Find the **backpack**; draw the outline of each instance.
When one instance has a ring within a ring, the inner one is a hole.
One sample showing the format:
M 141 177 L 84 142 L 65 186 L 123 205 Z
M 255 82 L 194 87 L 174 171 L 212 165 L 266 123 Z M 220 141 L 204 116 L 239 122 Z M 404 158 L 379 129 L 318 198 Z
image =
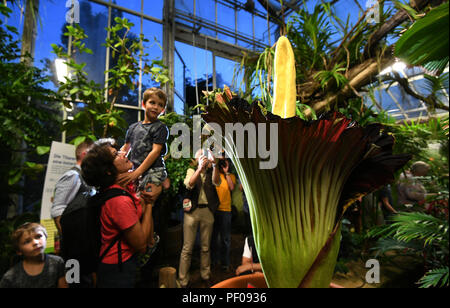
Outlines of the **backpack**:
M 119 245 L 119 267 L 121 267 L 121 247 L 120 242 L 122 234 L 119 234 L 110 244 L 100 257 L 101 239 L 101 224 L 100 219 L 101 209 L 107 200 L 119 196 L 127 196 L 131 198 L 135 207 L 134 199 L 127 191 L 117 188 L 111 188 L 98 193 L 92 196 L 88 196 L 84 193 L 84 203 L 80 201 L 68 205 L 61 217 L 60 221 L 62 232 L 62 242 L 61 249 L 63 260 L 76 259 L 80 265 L 80 273 L 84 275 L 96 272 L 99 264 L 106 255 L 106 254 L 117 242 Z

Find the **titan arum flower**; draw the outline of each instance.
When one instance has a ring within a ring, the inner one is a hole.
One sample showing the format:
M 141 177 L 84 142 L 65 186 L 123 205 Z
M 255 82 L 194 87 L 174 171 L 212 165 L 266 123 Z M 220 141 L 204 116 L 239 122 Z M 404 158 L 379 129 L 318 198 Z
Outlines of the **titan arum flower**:
M 250 158 L 237 154 L 235 136 L 227 135 L 223 136 L 226 146 L 227 155 L 231 158 L 241 180 L 248 201 L 255 243 L 268 287 L 329 287 L 338 255 L 340 240 L 340 223 L 346 208 L 358 198 L 373 191 L 394 180 L 394 172 L 400 168 L 410 159 L 410 155 L 392 155 L 393 137 L 382 132 L 382 126 L 378 124 L 362 127 L 336 112 L 323 115 L 318 120 L 307 122 L 295 116 L 295 70 L 292 50 L 288 40 L 283 36 L 278 42 L 275 58 L 274 113 L 264 113 L 256 102 L 251 105 L 237 97 L 232 98 L 229 91 L 214 103 L 206 107 L 206 111 L 202 116 L 207 123 L 217 123 L 224 131 L 226 123 L 264 123 L 269 127 L 270 122 L 278 125 L 278 165 L 272 169 L 260 169 L 261 158 Z

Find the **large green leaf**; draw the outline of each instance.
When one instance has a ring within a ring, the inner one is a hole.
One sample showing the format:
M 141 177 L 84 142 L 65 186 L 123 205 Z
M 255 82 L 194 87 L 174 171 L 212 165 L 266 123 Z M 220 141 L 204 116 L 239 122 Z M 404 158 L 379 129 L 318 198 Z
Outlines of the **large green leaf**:
M 449 40 L 448 41 L 449 31 L 449 5 L 447 1 L 438 7 L 431 10 L 426 16 L 414 23 L 412 27 L 405 32 L 397 42 L 395 48 L 395 56 L 402 59 L 407 62 L 414 65 L 425 65 L 433 60 L 433 66 L 446 58 L 444 65 L 448 62 Z M 441 69 L 442 63 L 439 67 Z

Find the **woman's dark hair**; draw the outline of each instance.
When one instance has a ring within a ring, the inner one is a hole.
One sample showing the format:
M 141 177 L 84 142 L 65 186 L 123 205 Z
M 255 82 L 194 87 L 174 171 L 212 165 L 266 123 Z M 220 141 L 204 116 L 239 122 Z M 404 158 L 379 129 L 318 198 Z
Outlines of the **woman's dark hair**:
M 115 156 L 112 154 L 110 149 L 111 145 L 108 143 L 104 143 L 102 144 L 95 144 L 89 151 L 84 158 L 81 165 L 82 173 L 83 178 L 88 185 L 96 187 L 103 189 L 108 187 L 114 184 L 118 173 L 114 163 Z

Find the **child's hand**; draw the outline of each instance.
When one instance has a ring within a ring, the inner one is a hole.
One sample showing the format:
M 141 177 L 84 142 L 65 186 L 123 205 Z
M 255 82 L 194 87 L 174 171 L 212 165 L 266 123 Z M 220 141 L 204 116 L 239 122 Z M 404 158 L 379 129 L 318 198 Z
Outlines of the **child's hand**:
M 118 175 L 116 180 L 117 184 L 122 185 L 120 186 L 125 186 L 131 182 L 135 181 L 137 178 L 136 173 L 134 172 L 129 172 L 127 173 L 123 173 Z

